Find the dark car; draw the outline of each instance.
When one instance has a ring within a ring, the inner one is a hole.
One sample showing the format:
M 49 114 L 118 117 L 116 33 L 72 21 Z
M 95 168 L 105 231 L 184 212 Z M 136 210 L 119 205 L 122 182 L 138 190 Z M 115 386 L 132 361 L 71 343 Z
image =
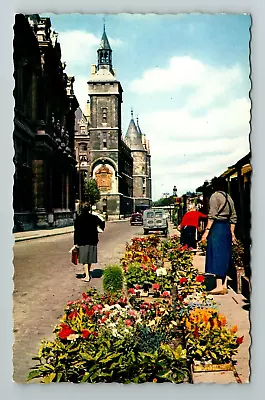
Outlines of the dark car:
M 135 213 L 131 215 L 130 224 L 132 225 L 143 225 L 143 217 L 141 213 Z

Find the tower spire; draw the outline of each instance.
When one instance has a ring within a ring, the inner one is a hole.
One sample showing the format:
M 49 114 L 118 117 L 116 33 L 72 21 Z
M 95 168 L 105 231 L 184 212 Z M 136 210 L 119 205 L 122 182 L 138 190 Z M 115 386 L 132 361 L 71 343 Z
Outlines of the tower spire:
M 131 106 L 131 119 L 133 119 L 133 108 Z
M 106 68 L 112 71 L 112 50 L 110 46 L 106 32 L 105 21 L 105 16 L 103 19 L 103 32 L 99 48 L 97 51 L 98 55 L 98 69 L 102 68 L 102 67 L 106 69 Z

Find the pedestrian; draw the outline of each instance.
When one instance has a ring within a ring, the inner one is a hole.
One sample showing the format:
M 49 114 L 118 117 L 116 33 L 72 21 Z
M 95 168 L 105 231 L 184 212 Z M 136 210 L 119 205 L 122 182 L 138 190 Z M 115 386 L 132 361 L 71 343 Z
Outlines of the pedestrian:
M 209 209 L 207 225 L 201 239 L 202 242 L 207 240 L 205 272 L 216 276 L 216 287 L 208 293 L 215 294 L 224 294 L 228 293 L 227 286 L 227 273 L 232 264 L 232 242 L 236 243 L 235 230 L 235 224 L 238 222 L 233 200 L 227 192 L 227 181 L 223 178 L 214 178 L 212 181 L 212 185 L 214 192 L 211 196 L 209 202 Z
M 77 217 L 74 223 L 74 244 L 79 250 L 79 263 L 83 264 L 85 275 L 85 277 L 81 279 L 86 282 L 89 282 L 91 278 L 90 273 L 91 265 L 97 262 L 97 245 L 99 240 L 98 235 L 98 227 L 103 232 L 105 228 L 105 221 L 97 215 L 93 215 L 88 204 L 83 203 L 81 209 L 81 213 Z
M 186 245 L 190 248 L 196 249 L 197 247 L 197 234 L 199 227 L 199 223 L 200 219 L 204 219 L 208 217 L 207 216 L 196 209 L 195 205 L 192 205 L 189 209 L 189 211 L 185 213 L 182 219 L 181 223 L 179 227 L 180 231 L 181 231 L 180 242 L 182 245 Z

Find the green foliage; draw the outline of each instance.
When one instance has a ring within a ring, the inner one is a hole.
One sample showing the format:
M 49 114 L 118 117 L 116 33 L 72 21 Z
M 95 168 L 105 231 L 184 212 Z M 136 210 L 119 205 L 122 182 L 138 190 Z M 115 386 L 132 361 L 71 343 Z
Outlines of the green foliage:
M 84 192 L 85 202 L 87 202 L 90 207 L 96 204 L 100 199 L 100 192 L 99 190 L 95 179 L 87 179 L 85 182 L 84 188 Z
M 104 269 L 103 280 L 103 287 L 105 292 L 110 293 L 115 293 L 121 291 L 123 287 L 123 275 L 122 268 L 118 265 L 109 265 Z

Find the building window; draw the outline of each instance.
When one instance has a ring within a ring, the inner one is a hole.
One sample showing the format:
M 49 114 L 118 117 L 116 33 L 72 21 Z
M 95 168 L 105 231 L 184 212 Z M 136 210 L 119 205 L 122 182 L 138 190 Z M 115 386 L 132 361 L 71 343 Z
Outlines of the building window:
M 102 122 L 105 123 L 107 122 L 107 108 L 102 108 Z
M 81 143 L 79 149 L 80 147 L 80 151 L 87 151 L 87 144 L 85 143 Z
M 103 149 L 106 150 L 107 148 L 107 141 L 105 140 L 103 140 Z

